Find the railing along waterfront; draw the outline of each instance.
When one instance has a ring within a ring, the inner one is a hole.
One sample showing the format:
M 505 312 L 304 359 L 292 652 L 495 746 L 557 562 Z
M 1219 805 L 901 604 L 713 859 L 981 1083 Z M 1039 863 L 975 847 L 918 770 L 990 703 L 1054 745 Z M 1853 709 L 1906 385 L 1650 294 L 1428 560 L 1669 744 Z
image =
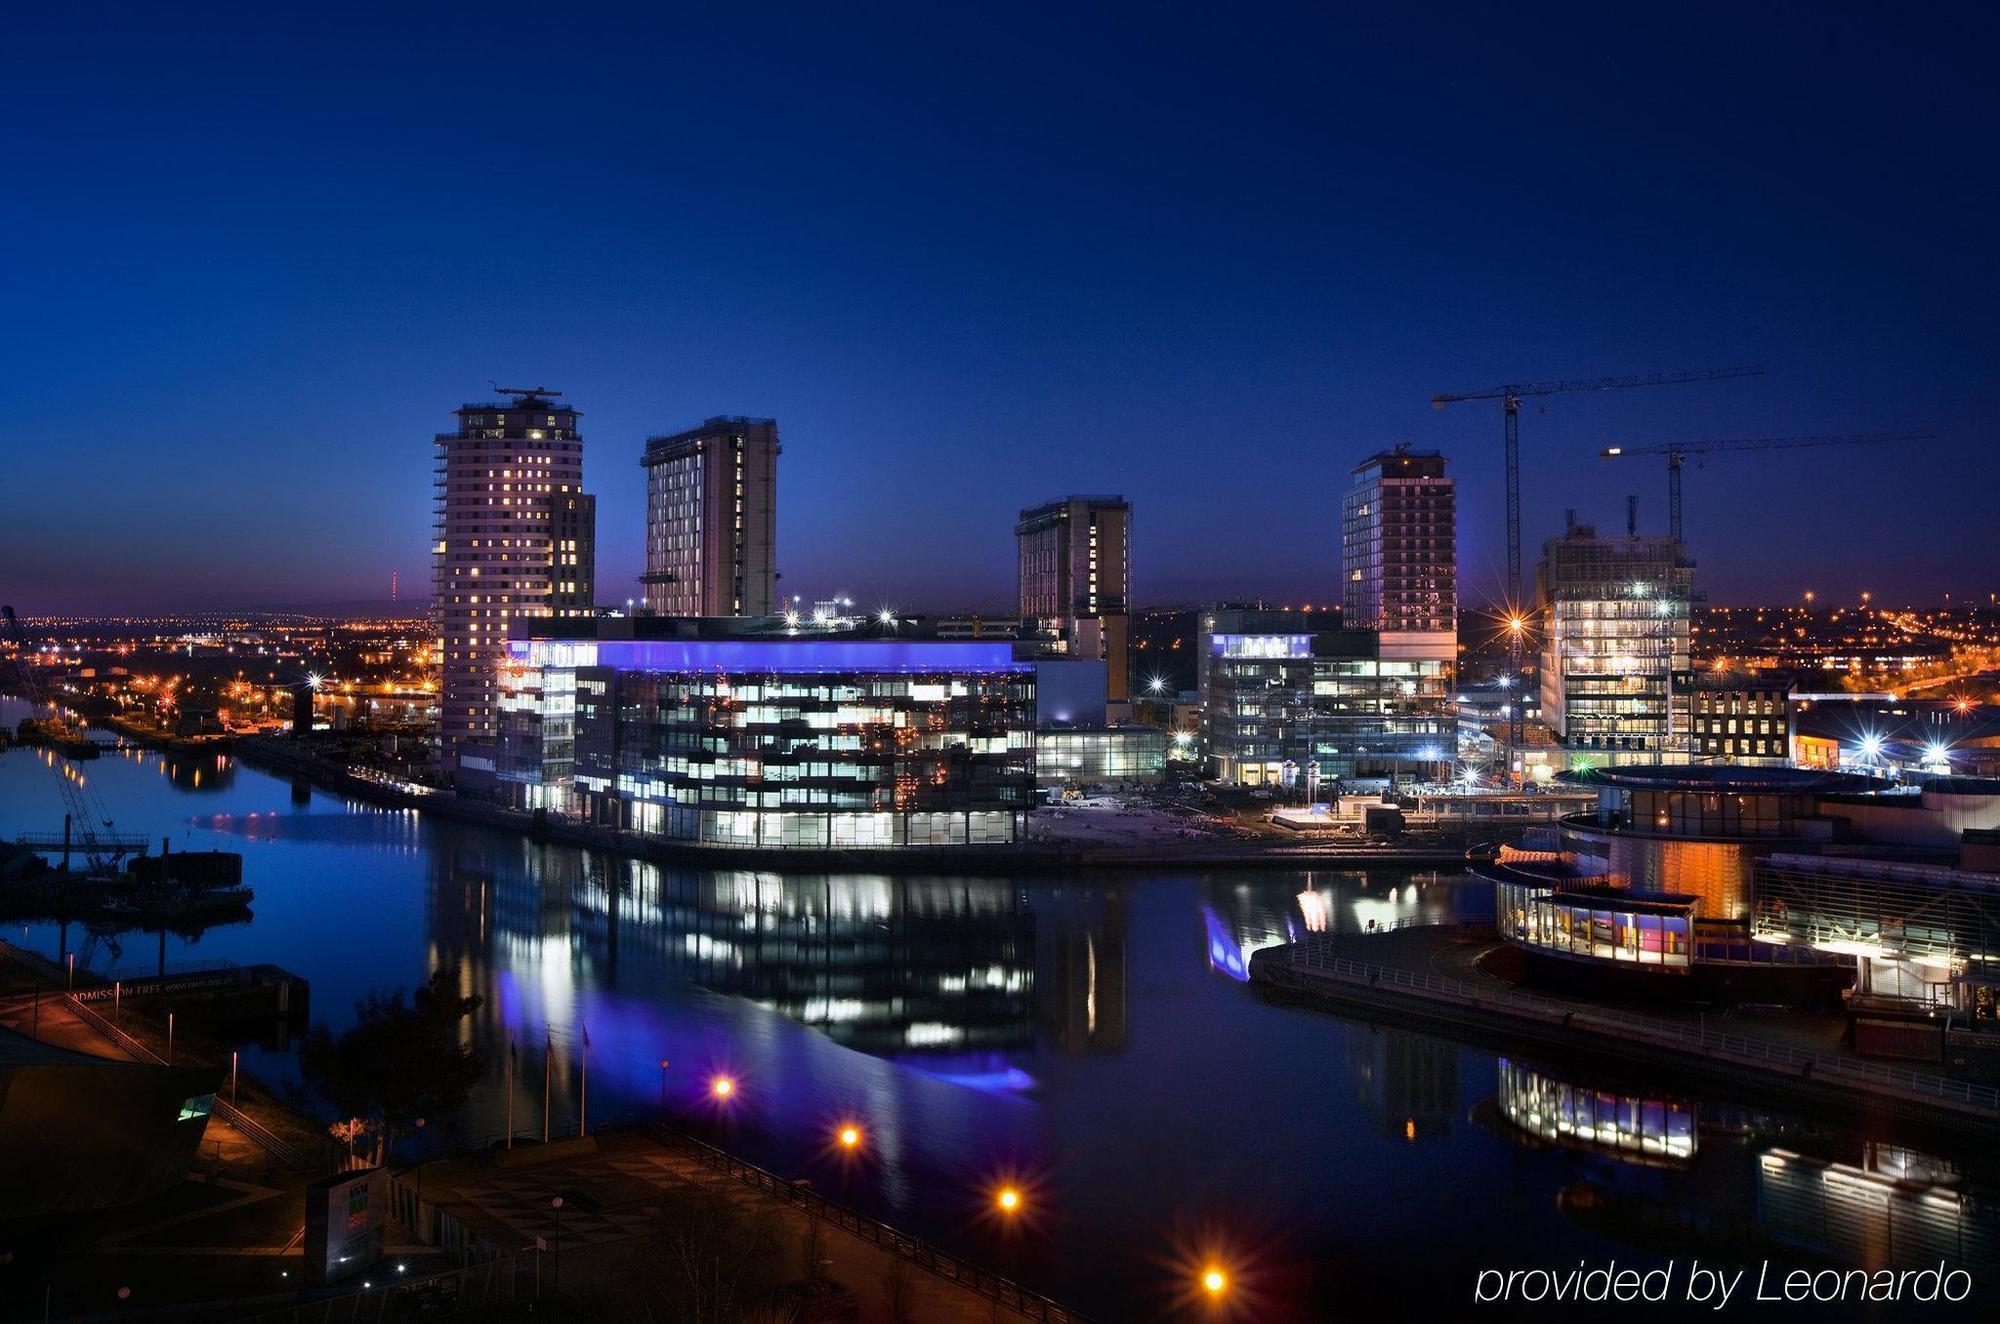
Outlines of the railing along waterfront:
M 310 1173 L 322 1166 L 293 1144 L 276 1135 L 242 1110 L 217 1095 L 211 1111 L 291 1170 Z M 76 1017 L 139 1060 L 157 1065 L 170 1065 L 163 1056 L 90 1007 L 72 990 L 57 994 Z M 65 968 L 28 949 L 0 940 L 0 954 L 52 982 L 66 978 Z M 101 996 L 110 989 L 94 987 L 83 991 Z
M 663 1145 L 865 1240 L 914 1265 L 976 1293 L 1027 1318 L 1049 1324 L 1089 1324 L 1087 1317 L 1016 1283 L 820 1195 L 803 1183 L 790 1181 L 699 1140 L 664 1127 L 649 1124 L 645 1130 Z
M 1917 1100 L 1944 1102 L 2000 1119 L 2000 1089 L 1878 1063 L 1805 1052 L 1765 1040 L 1676 1025 L 1636 1013 L 1584 1006 L 1510 989 L 1485 987 L 1431 973 L 1385 967 L 1334 955 L 1331 934 L 1259 953 L 1260 958 L 1283 960 L 1290 968 L 1356 985 L 1400 990 L 1437 1002 L 1492 1009 L 1508 1015 L 1659 1047 L 1693 1051 L 1702 1056 L 1783 1070 L 1803 1079 L 1894 1091 Z
M 212 1112 L 287 1167 L 300 1172 L 310 1172 L 319 1166 L 296 1146 L 278 1136 L 239 1108 L 217 1094 L 213 1102 Z M 141 1060 L 158 1065 L 171 1065 L 165 1058 L 72 995 L 64 994 L 64 1001 L 77 1017 Z

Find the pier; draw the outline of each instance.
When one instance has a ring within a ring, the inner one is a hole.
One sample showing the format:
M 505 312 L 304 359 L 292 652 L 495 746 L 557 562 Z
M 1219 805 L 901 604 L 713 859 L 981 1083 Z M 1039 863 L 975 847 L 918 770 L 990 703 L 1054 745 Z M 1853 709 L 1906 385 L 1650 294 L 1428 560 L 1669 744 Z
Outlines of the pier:
M 1427 1028 L 1659 1067 L 1778 1100 L 1852 1113 L 1885 1114 L 1919 1125 L 2000 1137 L 2000 1089 L 1765 1036 L 1760 1037 L 1709 1030 L 1705 1016 L 1696 1021 L 1527 991 L 1497 979 L 1460 979 L 1435 972 L 1434 960 L 1450 943 L 1492 937 L 1487 926 L 1434 926 L 1390 935 L 1325 935 L 1256 951 L 1250 961 L 1251 982 L 1270 992 L 1343 1011 L 1413 1021 Z

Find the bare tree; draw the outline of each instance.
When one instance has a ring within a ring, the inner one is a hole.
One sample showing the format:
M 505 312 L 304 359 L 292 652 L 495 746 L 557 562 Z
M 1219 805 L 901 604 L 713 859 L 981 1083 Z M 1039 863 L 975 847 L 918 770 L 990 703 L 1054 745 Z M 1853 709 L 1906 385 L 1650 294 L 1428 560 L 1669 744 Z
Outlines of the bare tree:
M 915 1309 L 916 1284 L 912 1268 L 902 1256 L 892 1253 L 888 1268 L 883 1272 L 882 1282 L 892 1324 L 915 1324 Z

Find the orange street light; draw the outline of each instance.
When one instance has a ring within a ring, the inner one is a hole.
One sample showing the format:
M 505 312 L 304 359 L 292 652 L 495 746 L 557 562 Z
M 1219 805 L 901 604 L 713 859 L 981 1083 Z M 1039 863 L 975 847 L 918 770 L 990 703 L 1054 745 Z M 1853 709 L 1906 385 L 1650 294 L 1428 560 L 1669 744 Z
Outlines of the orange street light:
M 1219 1267 L 1211 1266 L 1204 1271 L 1201 1278 L 1202 1288 L 1212 1297 L 1219 1297 L 1226 1293 L 1229 1285 L 1227 1276 Z
M 716 1076 L 711 1083 L 711 1094 L 718 1099 L 728 1099 L 735 1091 L 735 1082 L 729 1076 Z
M 999 1208 L 1003 1213 L 1010 1214 L 1017 1212 L 1021 1205 L 1022 1199 L 1020 1192 L 1012 1186 L 1002 1187 L 997 1194 L 996 1201 Z
M 861 1141 L 861 1133 L 858 1127 L 850 1124 L 842 1127 L 838 1134 L 839 1143 L 846 1149 L 855 1149 Z

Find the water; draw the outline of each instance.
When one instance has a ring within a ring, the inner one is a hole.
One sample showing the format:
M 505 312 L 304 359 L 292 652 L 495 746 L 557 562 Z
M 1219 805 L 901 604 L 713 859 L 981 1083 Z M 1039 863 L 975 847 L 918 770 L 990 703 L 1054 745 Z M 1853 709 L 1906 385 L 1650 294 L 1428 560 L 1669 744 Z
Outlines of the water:
M 1478 885 L 1452 872 L 1193 872 L 1024 880 L 666 869 L 313 794 L 296 804 L 290 785 L 222 757 L 181 764 L 130 751 L 81 765 L 123 830 L 172 836 L 175 848 L 244 851 L 255 920 L 165 941 L 166 961 L 273 961 L 311 980 L 313 1016 L 341 1028 L 365 991 L 414 984 L 442 963 L 484 999 L 471 1031 L 490 1058 L 489 1077 L 450 1134 L 470 1144 L 505 1132 L 507 1043 L 518 1047 L 514 1127 L 539 1131 L 545 1043 L 550 1043 L 555 1130 L 574 1125 L 582 1031 L 588 1032 L 591 1120 L 657 1116 L 662 1097 L 675 1120 L 754 1160 L 1017 1276 L 1107 1321 L 1162 1315 L 1208 1256 L 1229 1262 L 1261 1320 L 1414 1313 L 1466 1303 L 1477 1268 L 1770 1255 L 1784 1265 L 1909 1259 L 1939 1239 L 2000 1269 L 1992 1202 L 1888 1195 L 1863 1169 L 1966 1181 L 1967 1155 L 1874 1144 L 1888 1139 L 1689 1097 L 1659 1080 L 1612 1081 L 1435 1037 L 1263 1002 L 1242 981 L 1248 951 L 1322 923 L 1336 929 L 1482 910 Z M 62 807 L 48 755 L 19 749 L 0 757 L 0 836 L 60 828 Z M 161 957 L 154 934 L 106 938 L 17 923 L 8 937 L 99 970 L 151 968 Z M 275 1083 L 297 1079 L 295 1054 L 245 1048 L 244 1067 Z M 990 1214 L 992 1190 L 1008 1180 L 1027 1192 L 1027 1215 L 1011 1230 Z M 866 1131 L 866 1158 L 843 1162 L 830 1138 L 849 1119 Z M 1612 1144 L 1615 1115 L 1663 1137 L 1649 1153 L 1627 1123 Z M 718 1073 L 739 1083 L 727 1106 L 708 1093 Z M 1858 1206 L 1836 1177 L 1870 1192 Z

